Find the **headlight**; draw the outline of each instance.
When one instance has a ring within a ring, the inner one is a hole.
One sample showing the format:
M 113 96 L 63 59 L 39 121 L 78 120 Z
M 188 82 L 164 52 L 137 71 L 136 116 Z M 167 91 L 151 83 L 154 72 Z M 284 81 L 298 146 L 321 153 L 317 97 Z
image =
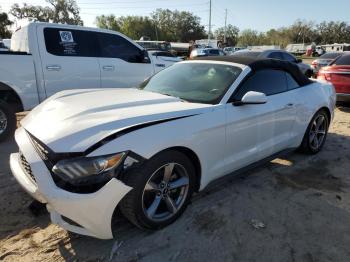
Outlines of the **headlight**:
M 113 169 L 117 167 L 121 162 L 124 158 L 125 152 L 111 155 L 94 157 L 82 157 L 64 160 L 62 160 L 56 163 L 52 170 L 54 173 L 60 176 L 64 175 L 66 177 L 72 179 L 76 179 L 93 175 L 98 175 Z

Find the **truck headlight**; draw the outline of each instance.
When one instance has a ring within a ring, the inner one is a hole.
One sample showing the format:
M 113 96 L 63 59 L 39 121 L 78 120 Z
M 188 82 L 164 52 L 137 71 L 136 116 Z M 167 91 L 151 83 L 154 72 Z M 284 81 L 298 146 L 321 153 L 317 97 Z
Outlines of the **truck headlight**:
M 103 156 L 93 157 L 82 157 L 63 160 L 57 162 L 52 169 L 54 173 L 60 176 L 64 175 L 66 177 L 72 179 L 76 179 L 93 175 L 98 175 L 114 169 L 121 163 L 124 158 L 125 154 L 124 152 L 116 154 Z

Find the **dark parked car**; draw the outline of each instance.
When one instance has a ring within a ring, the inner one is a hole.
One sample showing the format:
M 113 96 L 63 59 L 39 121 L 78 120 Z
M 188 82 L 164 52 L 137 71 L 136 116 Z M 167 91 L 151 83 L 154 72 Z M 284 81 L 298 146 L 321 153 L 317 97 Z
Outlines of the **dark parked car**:
M 238 51 L 233 54 L 233 56 L 247 56 L 261 58 L 266 58 L 277 59 L 294 63 L 298 66 L 302 73 L 308 77 L 310 77 L 313 75 L 313 71 L 310 65 L 303 63 L 301 59 L 298 59 L 291 54 L 286 51 L 277 49 L 272 49 L 270 50 L 244 50 Z

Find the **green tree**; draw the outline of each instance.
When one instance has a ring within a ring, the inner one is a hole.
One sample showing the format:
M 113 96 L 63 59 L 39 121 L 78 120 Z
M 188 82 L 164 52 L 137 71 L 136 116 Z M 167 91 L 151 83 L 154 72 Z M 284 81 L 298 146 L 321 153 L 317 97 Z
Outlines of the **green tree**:
M 122 22 L 121 19 L 116 18 L 115 15 L 100 15 L 102 16 L 97 16 L 95 22 L 98 28 L 107 29 L 117 31 L 121 31 Z
M 230 46 L 234 46 L 238 43 L 239 28 L 230 24 L 226 27 L 226 41 L 229 47 Z M 221 27 L 214 31 L 215 38 L 223 42 L 224 42 L 225 28 L 225 27 Z
M 31 21 L 37 21 L 59 23 L 77 25 L 83 25 L 83 21 L 81 20 L 78 7 L 75 0 L 45 0 L 50 6 L 36 6 L 24 3 L 22 7 L 19 6 L 19 4 L 14 4 L 11 8 L 10 13 L 14 16 L 19 19 L 27 18 Z
M 350 28 L 349 24 L 343 21 L 344 22 L 333 22 L 335 21 L 326 22 L 324 21 L 317 25 L 316 28 L 318 38 L 318 42 L 322 44 L 339 43 L 349 43 L 350 41 Z
M 9 38 L 11 37 L 11 33 L 8 28 L 13 22 L 8 19 L 8 15 L 5 13 L 0 13 L 0 38 Z
M 261 44 L 261 42 L 259 38 L 259 34 L 258 31 L 249 29 L 246 29 L 241 32 L 238 39 L 238 45 L 241 46 L 246 46 L 257 45 Z
M 159 33 L 159 39 L 168 41 L 181 42 L 188 42 L 191 40 L 200 39 L 206 36 L 204 27 L 200 23 L 200 17 L 196 16 L 189 12 L 181 11 L 172 11 L 168 9 L 158 9 L 151 14 L 152 19 L 157 26 L 157 29 Z
M 96 17 L 96 24 L 99 28 L 103 28 L 118 31 L 128 36 L 133 39 L 138 39 L 143 36 L 147 36 L 154 40 L 174 41 L 187 42 L 191 40 L 194 40 L 205 37 L 205 32 L 204 27 L 200 23 L 200 18 L 188 12 L 173 11 L 166 9 L 158 9 L 150 15 L 152 17 L 142 16 L 128 16 L 116 17 L 113 15 L 103 15 Z

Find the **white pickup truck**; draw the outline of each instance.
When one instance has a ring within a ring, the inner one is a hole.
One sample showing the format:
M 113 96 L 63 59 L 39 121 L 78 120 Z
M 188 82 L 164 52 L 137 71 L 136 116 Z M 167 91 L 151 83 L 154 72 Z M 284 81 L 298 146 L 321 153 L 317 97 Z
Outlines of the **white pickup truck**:
M 46 23 L 32 23 L 14 33 L 11 40 L 11 51 L 0 52 L 0 142 L 12 133 L 16 126 L 15 112 L 32 109 L 48 97 L 62 90 L 71 89 L 110 88 L 134 87 L 155 73 L 176 62 L 159 56 L 149 56 L 147 51 L 127 37 L 114 31 L 66 25 Z M 96 104 L 100 99 L 96 97 Z

